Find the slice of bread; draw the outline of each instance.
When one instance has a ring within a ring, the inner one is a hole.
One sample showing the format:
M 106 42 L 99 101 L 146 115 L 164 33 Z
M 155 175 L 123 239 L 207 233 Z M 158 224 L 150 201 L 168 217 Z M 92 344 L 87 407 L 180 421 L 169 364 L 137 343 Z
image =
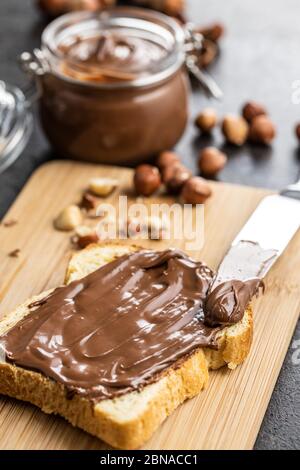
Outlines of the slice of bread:
M 76 394 L 69 399 L 64 386 L 46 377 L 40 373 L 28 370 L 4 362 L 0 355 L 0 393 L 33 403 L 47 413 L 53 413 L 61 415 L 71 423 L 98 437 L 114 447 L 122 449 L 134 449 L 144 444 L 163 421 L 183 402 L 199 393 L 206 385 L 208 381 L 209 369 L 216 369 L 224 365 L 233 368 L 242 363 L 248 354 L 251 345 L 253 325 L 251 308 L 248 308 L 240 322 L 233 326 L 224 328 L 218 336 L 219 347 L 217 351 L 206 348 L 197 350 L 191 355 L 167 370 L 157 382 L 146 386 L 140 391 L 135 391 L 117 398 L 101 401 L 95 405 L 85 398 Z M 69 264 L 66 275 L 66 283 L 85 276 L 102 265 L 111 261 L 117 257 L 139 249 L 135 246 L 108 243 L 91 245 L 73 256 Z M 30 313 L 28 305 L 50 293 L 47 291 L 29 300 L 0 321 L 0 334 L 4 333 L 26 315 Z
M 249 352 L 252 340 L 253 328 L 252 311 L 250 306 L 241 321 L 235 325 L 223 329 L 219 337 L 219 348 L 217 351 L 206 347 L 204 351 L 209 369 L 217 369 L 227 364 L 230 369 L 233 369 L 244 361 Z M 132 245 L 105 243 L 92 244 L 83 250 L 79 251 L 73 255 L 70 261 L 66 272 L 65 283 L 67 284 L 75 280 L 82 278 L 106 263 L 112 261 L 117 257 L 141 249 L 136 245 Z

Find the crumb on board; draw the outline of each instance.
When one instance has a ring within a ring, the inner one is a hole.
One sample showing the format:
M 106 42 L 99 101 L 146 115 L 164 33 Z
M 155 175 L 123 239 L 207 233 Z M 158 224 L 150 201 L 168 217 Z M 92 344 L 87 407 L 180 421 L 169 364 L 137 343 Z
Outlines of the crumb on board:
M 15 249 L 8 253 L 8 256 L 13 258 L 17 258 L 18 257 L 20 253 L 20 249 L 18 248 L 16 249 Z
M 1 224 L 5 227 L 11 227 L 17 224 L 17 220 L 15 219 L 9 219 L 5 221 Z

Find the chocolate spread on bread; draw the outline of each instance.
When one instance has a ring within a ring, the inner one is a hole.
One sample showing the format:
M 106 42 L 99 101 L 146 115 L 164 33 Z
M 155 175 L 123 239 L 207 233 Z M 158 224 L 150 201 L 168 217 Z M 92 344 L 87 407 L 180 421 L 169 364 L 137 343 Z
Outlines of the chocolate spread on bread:
M 179 250 L 169 250 L 158 252 L 144 250 L 123 256 L 93 272 L 84 278 L 54 290 L 49 296 L 29 306 L 31 312 L 0 338 L 7 361 L 31 370 L 36 370 L 64 385 L 69 392 L 75 392 L 94 401 L 117 396 L 141 388 L 146 384 L 155 381 L 168 367 L 176 364 L 199 347 L 217 348 L 217 335 L 224 325 L 238 321 L 240 315 L 232 315 L 234 301 L 243 311 L 257 286 L 257 280 L 250 286 L 240 281 L 234 282 L 233 295 L 229 294 L 228 301 L 224 302 L 223 289 L 210 292 L 215 274 L 203 263 L 194 261 Z M 204 305 L 209 308 L 209 321 L 205 320 Z M 210 317 L 216 311 L 217 318 Z M 226 318 L 226 304 L 229 312 Z

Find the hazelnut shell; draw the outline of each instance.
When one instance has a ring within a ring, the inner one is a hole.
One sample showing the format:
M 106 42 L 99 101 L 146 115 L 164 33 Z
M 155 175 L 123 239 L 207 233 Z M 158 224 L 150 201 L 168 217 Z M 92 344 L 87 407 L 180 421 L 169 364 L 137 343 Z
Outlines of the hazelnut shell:
M 199 128 L 198 129 L 205 133 L 208 133 L 216 126 L 217 122 L 217 116 L 216 112 L 212 109 L 210 108 L 206 108 L 198 115 L 195 121 L 195 125 Z
M 142 164 L 137 167 L 135 171 L 134 178 L 134 184 L 135 190 L 138 195 L 145 196 L 150 196 L 160 188 L 161 182 L 161 177 L 158 168 L 154 166 L 146 164 Z
M 218 149 L 214 147 L 206 147 L 201 151 L 199 159 L 199 168 L 202 174 L 206 176 L 213 176 L 223 169 L 227 162 L 227 158 L 226 154 L 222 152 Z
M 77 1 L 63 0 L 38 0 L 38 5 L 41 10 L 48 15 L 54 17 L 68 12 L 80 10 L 95 11 L 99 9 L 99 7 L 103 6 L 100 1 L 98 0 L 81 0 Z
M 199 177 L 193 177 L 187 180 L 182 189 L 181 194 L 181 198 L 183 203 L 190 204 L 201 204 L 205 202 L 211 195 L 212 191 L 209 185 L 203 178 Z
M 174 161 L 174 162 L 169 164 L 162 168 L 161 173 L 161 175 L 163 183 L 167 185 L 169 180 L 173 177 L 174 173 L 175 172 L 177 168 L 182 168 L 183 166 L 180 161 Z
M 249 130 L 249 127 L 247 122 L 243 117 L 231 115 L 227 115 L 224 119 L 222 125 L 222 131 L 227 141 L 232 144 L 239 146 L 243 145 L 247 139 Z
M 260 115 L 267 115 L 267 112 L 265 108 L 259 103 L 251 101 L 252 102 L 248 102 L 243 106 L 242 111 L 243 118 L 246 119 L 248 123 L 251 123 L 254 118 Z
M 267 145 L 271 143 L 274 138 L 276 134 L 276 130 L 274 125 L 270 118 L 264 115 L 260 115 L 253 119 L 250 128 L 249 136 L 249 140 L 254 143 L 263 144 Z
M 78 248 L 82 249 L 93 243 L 95 243 L 99 242 L 99 238 L 96 232 L 94 232 L 92 233 L 87 235 L 79 236 L 77 238 L 76 243 L 78 247 Z
M 180 158 L 179 157 L 175 152 L 169 151 L 165 151 L 161 153 L 160 153 L 158 157 L 157 158 L 156 163 L 158 167 L 161 171 L 168 166 L 174 163 L 178 163 L 180 162 Z
M 192 174 L 190 170 L 185 167 L 186 166 L 179 164 L 181 165 L 173 165 L 170 169 L 170 175 L 167 181 L 166 182 L 167 189 L 169 193 L 174 194 L 178 194 L 182 188 L 185 182 L 190 178 Z
M 85 191 L 82 196 L 81 202 L 80 203 L 80 207 L 85 209 L 87 210 L 91 210 L 96 208 L 99 204 L 99 199 L 95 196 L 89 191 Z
M 207 39 L 209 39 L 216 42 L 224 35 L 225 28 L 224 28 L 223 24 L 219 23 L 213 23 L 213 24 L 203 27 L 199 28 L 198 31 L 200 33 Z

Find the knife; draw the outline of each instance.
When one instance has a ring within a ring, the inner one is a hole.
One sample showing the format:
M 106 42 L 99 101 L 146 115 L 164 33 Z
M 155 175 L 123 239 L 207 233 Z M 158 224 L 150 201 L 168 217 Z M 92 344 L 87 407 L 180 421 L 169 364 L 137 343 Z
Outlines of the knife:
M 297 183 L 289 186 L 278 194 L 267 196 L 263 199 L 233 241 L 231 246 L 218 268 L 214 283 L 214 287 L 221 282 L 227 279 L 237 279 L 243 281 L 256 277 L 257 278 L 263 279 L 287 246 L 300 227 L 300 178 Z
M 205 322 L 210 326 L 233 324 L 240 321 L 248 304 L 262 286 L 262 280 L 282 253 L 299 228 L 300 224 L 300 180 L 295 185 L 291 185 L 280 193 L 265 197 L 260 203 L 247 222 L 234 240 L 218 269 L 209 290 L 203 309 Z

